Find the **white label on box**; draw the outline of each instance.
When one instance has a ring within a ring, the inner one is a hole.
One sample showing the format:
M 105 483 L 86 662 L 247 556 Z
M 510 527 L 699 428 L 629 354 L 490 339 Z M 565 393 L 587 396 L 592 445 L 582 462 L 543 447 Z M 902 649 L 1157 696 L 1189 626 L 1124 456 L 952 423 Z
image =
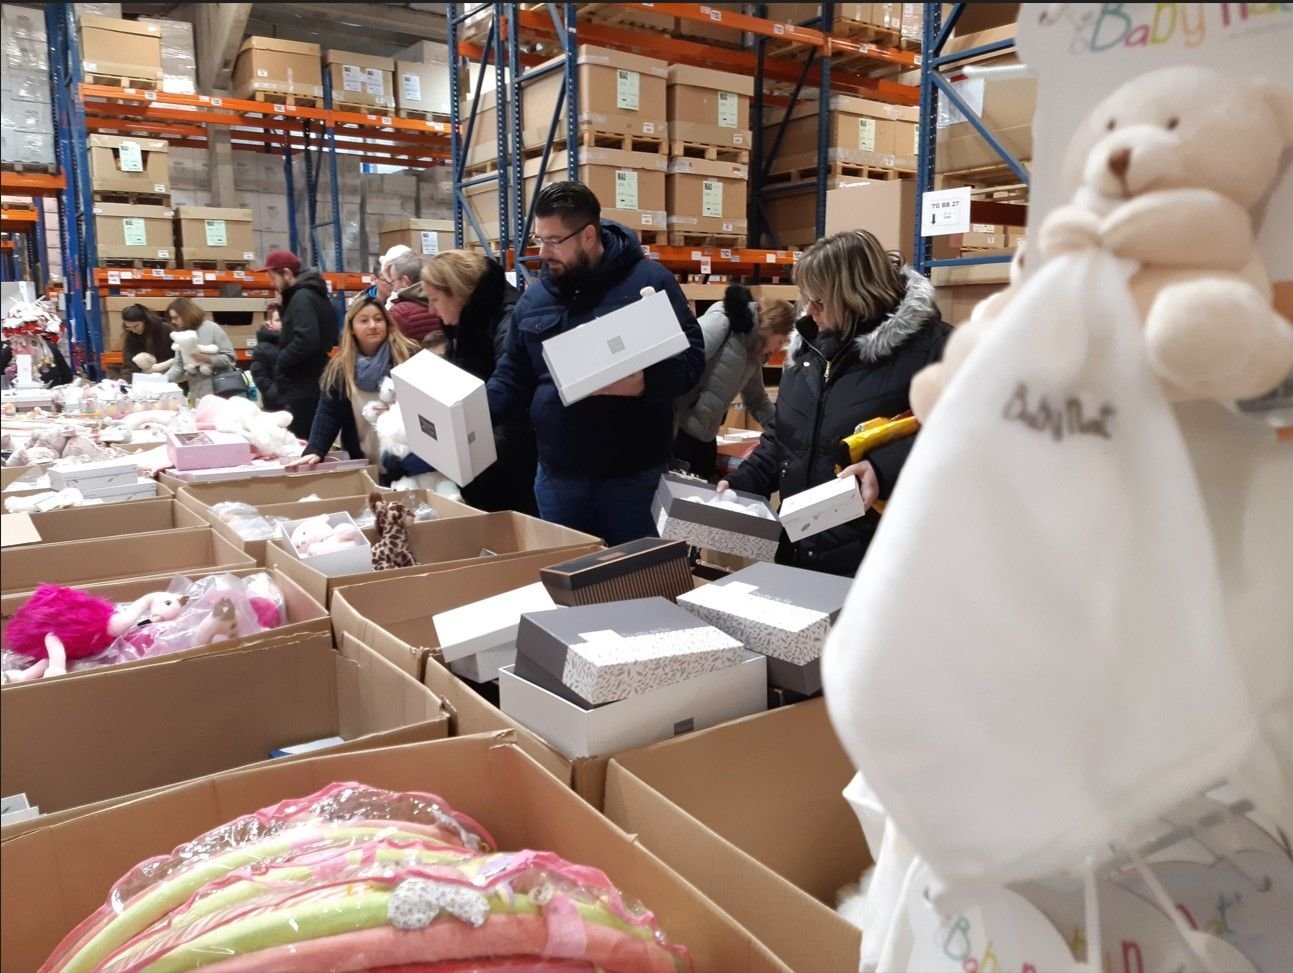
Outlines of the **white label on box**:
M 745 145 L 745 139 L 744 134 L 740 133 L 733 133 L 733 145 Z
M 649 213 L 642 213 L 640 220 L 642 226 L 653 226 L 653 216 Z
M 139 218 L 122 218 L 124 243 L 127 246 L 147 246 L 146 220 Z
M 369 95 L 378 96 L 384 95 L 384 74 L 381 69 L 370 68 L 365 71 L 365 90 Z
M 969 186 L 943 190 L 925 192 L 922 198 L 921 234 L 926 237 L 968 232 L 970 225 L 971 191 Z
M 404 73 L 401 76 L 401 101 L 416 101 L 420 102 L 422 100 L 421 89 L 421 80 L 420 75 Z
M 726 128 L 737 128 L 739 97 L 735 92 L 718 92 L 718 126 Z
M 16 380 L 19 385 L 33 385 L 32 355 L 26 354 L 21 354 L 15 356 L 17 372 Z
M 352 65 L 342 65 L 343 81 L 343 90 L 348 91 L 360 92 L 363 90 L 364 72 L 362 68 Z
M 268 70 L 264 68 L 256 68 L 256 76 L 260 78 L 268 78 Z
M 221 219 L 210 219 L 204 221 L 206 246 L 212 248 L 222 248 L 228 245 L 226 221 Z
M 615 208 L 634 210 L 638 209 L 638 174 L 636 170 L 616 170 L 616 199 Z
M 920 127 L 918 124 L 912 127 L 913 129 L 912 154 L 916 156 L 920 156 Z
M 994 234 L 996 230 L 995 224 L 986 224 L 976 223 L 971 225 L 971 231 L 976 233 L 985 234 Z
M 242 255 L 244 260 L 250 261 L 255 259 L 255 255 L 254 252 L 246 251 Z
M 421 231 L 421 249 L 423 254 L 436 254 L 439 252 L 438 239 L 438 233 L 434 231 Z
M 868 118 L 859 118 L 858 150 L 874 153 L 876 144 L 876 123 L 874 119 Z
M 143 172 L 144 168 L 141 148 L 138 142 L 125 141 L 120 144 L 119 153 L 120 167 L 122 172 Z
M 169 249 L 159 249 L 156 251 L 158 259 L 170 259 L 170 253 Z
M 655 134 L 655 123 L 651 122 L 647 122 L 642 125 L 644 135 L 645 134 L 651 135 Z
M 721 181 L 705 179 L 702 184 L 702 215 L 706 217 L 714 217 L 721 218 L 723 214 L 723 187 Z
M 638 111 L 640 103 L 640 76 L 638 72 L 622 69 L 617 69 L 617 107 L 622 110 Z

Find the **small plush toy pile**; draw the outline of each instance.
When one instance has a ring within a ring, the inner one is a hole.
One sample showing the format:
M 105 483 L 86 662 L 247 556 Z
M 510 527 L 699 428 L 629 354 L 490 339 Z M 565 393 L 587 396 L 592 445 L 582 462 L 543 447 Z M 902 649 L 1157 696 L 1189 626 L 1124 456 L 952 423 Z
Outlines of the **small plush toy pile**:
M 120 451 L 98 444 L 87 431 L 71 423 L 63 423 L 24 435 L 20 432 L 11 436 L 12 453 L 4 465 L 8 467 L 18 467 L 52 463 L 60 459 L 92 461 L 114 458 L 121 455 Z
M 770 510 L 764 503 L 743 500 L 734 490 L 728 489 L 721 493 L 717 493 L 707 496 L 698 495 L 681 498 L 687 501 L 766 519 L 776 519 Z
M 404 973 L 494 973 L 602 971 L 606 973 L 682 973 L 693 968 L 685 948 L 667 943 L 651 912 L 625 901 L 604 872 L 540 851 L 501 852 L 484 828 L 433 794 L 390 792 L 355 783 L 336 783 L 311 796 L 290 800 L 232 821 L 167 854 L 141 863 L 115 884 L 105 904 L 68 935 L 42 967 L 42 971 L 204 970 L 208 973 L 284 973 L 312 971 Z
M 193 581 L 177 577 L 166 591 L 150 592 L 127 604 L 117 604 L 72 588 L 43 583 L 4 627 L 3 682 L 24 682 L 60 675 L 72 670 L 105 666 L 173 653 L 250 635 L 282 625 L 285 609 L 282 593 L 266 573 L 240 578 L 229 575 L 213 575 Z
M 296 553 L 302 557 L 315 557 L 361 545 L 364 539 L 362 533 L 352 520 L 348 518 L 336 524 L 330 523 L 328 515 L 318 515 L 301 521 L 293 530 L 289 539 Z

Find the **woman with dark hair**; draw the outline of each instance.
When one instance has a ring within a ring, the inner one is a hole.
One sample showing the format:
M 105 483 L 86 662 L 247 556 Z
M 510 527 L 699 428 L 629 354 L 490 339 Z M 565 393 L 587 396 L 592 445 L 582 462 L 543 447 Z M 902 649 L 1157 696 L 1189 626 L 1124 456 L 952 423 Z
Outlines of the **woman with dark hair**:
M 257 344 L 252 352 L 250 368 L 252 377 L 260 396 L 262 407 L 265 411 L 279 411 L 283 409 L 275 384 L 275 370 L 280 348 L 279 342 L 282 324 L 281 317 L 281 306 L 274 301 L 266 306 L 265 317 L 266 323 L 257 331 Z
M 136 303 L 128 306 L 120 312 L 125 333 L 123 339 L 120 377 L 127 379 L 136 372 L 151 372 L 158 363 L 170 360 L 173 356 L 171 345 L 171 326 L 161 315 L 141 304 Z M 142 354 L 150 357 L 136 360 Z

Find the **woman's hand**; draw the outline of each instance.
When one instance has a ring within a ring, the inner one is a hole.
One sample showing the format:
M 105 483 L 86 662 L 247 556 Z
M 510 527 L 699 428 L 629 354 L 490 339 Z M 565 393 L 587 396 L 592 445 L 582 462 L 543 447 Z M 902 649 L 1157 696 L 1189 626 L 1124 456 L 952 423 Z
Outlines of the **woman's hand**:
M 195 351 L 188 355 L 189 359 L 200 364 L 209 364 L 212 360 L 212 356 L 204 353 Z
M 715 488 L 717 493 L 721 494 L 730 488 L 728 481 L 724 479 L 718 482 Z
M 869 509 L 879 497 L 879 488 L 878 479 L 870 461 L 862 461 L 844 468 L 837 475 L 837 479 L 852 476 L 857 478 L 865 507 Z
M 321 457 L 315 454 L 305 454 L 300 457 L 285 464 L 287 468 L 309 467 L 313 467 L 321 462 Z

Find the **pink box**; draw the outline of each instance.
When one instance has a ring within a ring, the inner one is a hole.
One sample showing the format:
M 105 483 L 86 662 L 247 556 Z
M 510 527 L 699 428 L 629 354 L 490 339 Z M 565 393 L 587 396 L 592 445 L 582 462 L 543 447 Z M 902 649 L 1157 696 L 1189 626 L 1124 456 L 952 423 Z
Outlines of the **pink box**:
M 176 470 L 192 470 L 239 466 L 250 463 L 252 458 L 251 445 L 244 439 L 236 435 L 214 431 L 204 431 L 191 433 L 167 433 L 167 452 Z

